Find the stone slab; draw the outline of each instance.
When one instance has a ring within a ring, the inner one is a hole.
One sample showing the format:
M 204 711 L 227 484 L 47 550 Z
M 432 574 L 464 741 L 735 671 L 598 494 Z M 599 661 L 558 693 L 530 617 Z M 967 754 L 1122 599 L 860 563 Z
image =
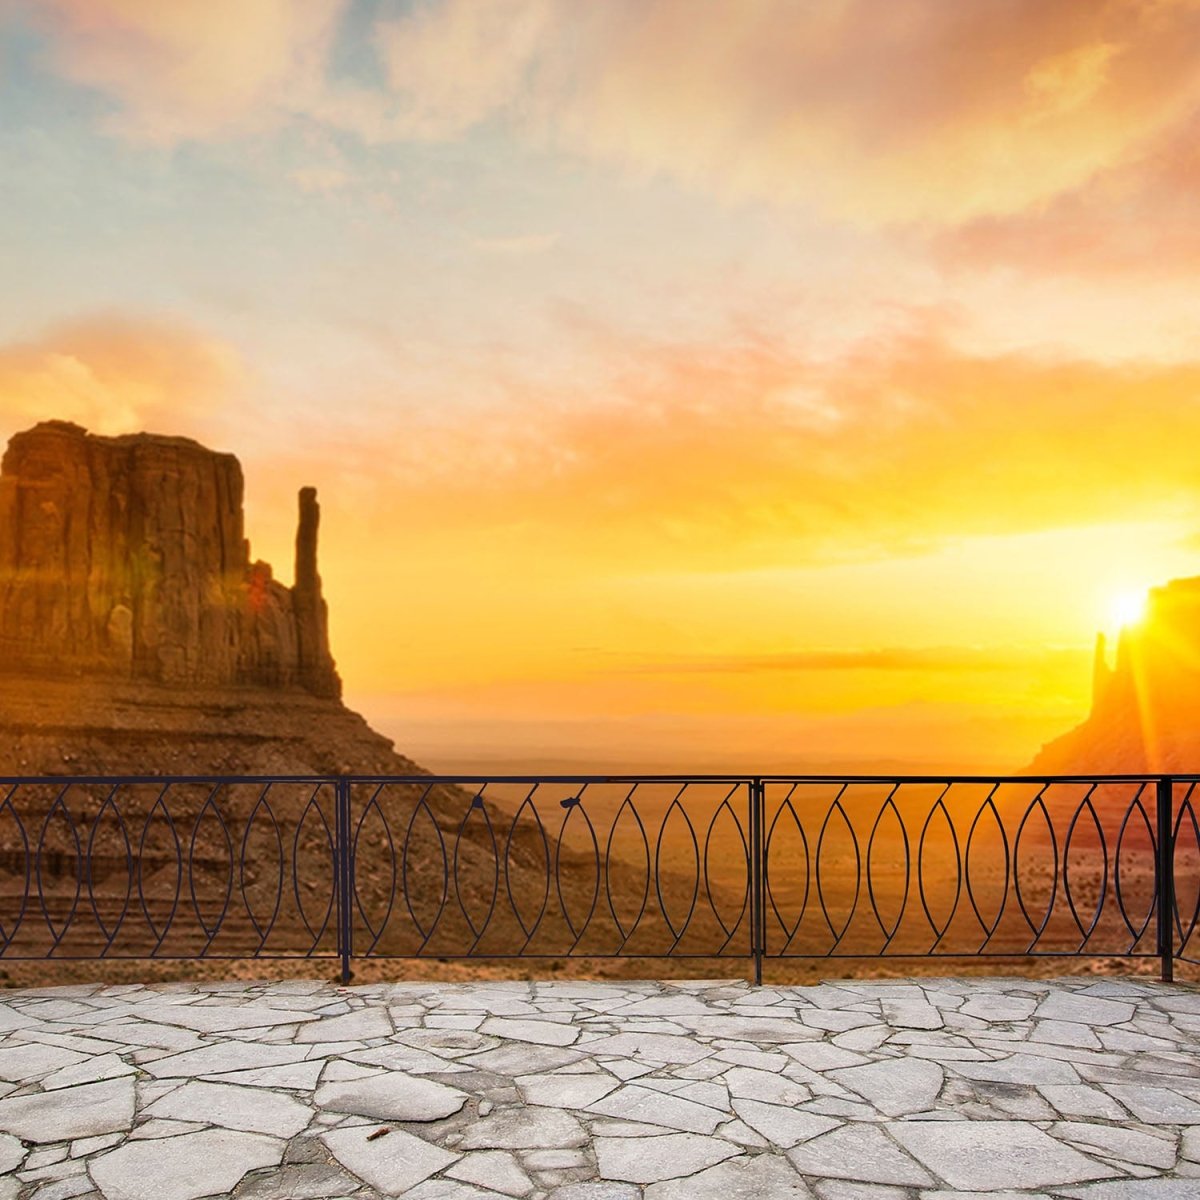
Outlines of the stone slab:
M 174 1137 L 147 1141 L 131 1141 L 97 1156 L 89 1165 L 90 1174 L 107 1200 L 189 1200 L 233 1190 L 249 1171 L 279 1164 L 283 1156 L 284 1142 L 261 1135 L 223 1130 L 204 1130 Z
M 324 1143 L 343 1166 L 379 1192 L 389 1196 L 401 1196 L 418 1184 L 456 1161 L 460 1156 L 436 1146 L 402 1130 L 392 1130 L 383 1136 L 371 1137 L 377 1132 L 373 1126 L 355 1126 L 334 1130 L 321 1136 Z
M 8 1096 L 0 1101 L 0 1130 L 14 1135 L 24 1140 L 39 1143 L 57 1142 L 127 1130 L 134 1123 L 135 1091 L 132 1076 L 75 1087 L 21 1096 Z
M 1030 1123 L 1007 1121 L 961 1121 L 919 1122 L 892 1122 L 886 1131 L 928 1169 L 952 1187 L 972 1191 L 1042 1188 L 1102 1178 L 1113 1175 L 1112 1169 L 1055 1140 Z

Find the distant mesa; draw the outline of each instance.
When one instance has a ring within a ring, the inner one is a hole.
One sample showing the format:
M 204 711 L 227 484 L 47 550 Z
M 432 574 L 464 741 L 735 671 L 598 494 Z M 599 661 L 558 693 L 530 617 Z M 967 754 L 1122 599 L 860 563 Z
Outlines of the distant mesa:
M 1109 665 L 1104 635 L 1098 635 L 1094 662 L 1092 707 L 1082 724 L 1044 746 L 1028 769 L 1038 773 L 1084 773 L 1195 772 L 1200 762 L 1200 576 L 1173 581 L 1151 590 L 1142 619 L 1121 629 L 1113 665 Z
M 282 585 L 265 562 L 252 560 L 244 531 L 242 470 L 236 458 L 184 438 L 152 435 L 97 436 L 72 423 L 49 420 L 11 438 L 0 469 L 0 773 L 87 771 L 104 773 L 416 771 L 415 766 L 341 703 L 342 685 L 330 650 L 327 609 L 317 563 L 319 509 L 314 488 L 300 490 L 294 584 Z

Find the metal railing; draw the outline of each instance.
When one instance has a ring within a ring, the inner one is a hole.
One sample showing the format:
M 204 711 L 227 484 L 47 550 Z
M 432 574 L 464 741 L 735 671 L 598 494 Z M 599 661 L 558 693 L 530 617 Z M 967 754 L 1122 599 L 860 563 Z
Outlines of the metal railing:
M 348 981 L 355 960 L 393 958 L 480 959 L 665 958 L 748 959 L 758 982 L 766 960 L 801 959 L 1110 957 L 1156 959 L 1166 980 L 1176 962 L 1199 963 L 1194 938 L 1200 914 L 1200 827 L 1193 799 L 1200 776 L 974 777 L 795 776 L 36 777 L 0 779 L 0 960 L 321 958 L 336 961 Z

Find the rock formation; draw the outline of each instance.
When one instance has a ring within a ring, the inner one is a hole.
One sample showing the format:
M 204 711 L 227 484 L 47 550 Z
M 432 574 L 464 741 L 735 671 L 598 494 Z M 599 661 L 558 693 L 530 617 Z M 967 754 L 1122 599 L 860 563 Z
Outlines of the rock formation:
M 1092 707 L 1087 719 L 1074 729 L 1044 746 L 1028 769 L 1046 773 L 1083 773 L 1163 771 L 1196 772 L 1200 757 L 1200 577 L 1176 580 L 1151 590 L 1143 619 L 1121 630 L 1114 665 L 1109 667 L 1102 635 L 1098 640 L 1094 666 Z
M 300 687 L 316 696 L 337 697 L 342 690 L 329 649 L 326 610 L 316 566 L 318 509 L 314 489 L 301 491 L 295 586 L 289 589 L 274 580 L 268 564 L 251 561 L 243 530 L 241 467 L 232 455 L 214 453 L 187 439 L 136 435 L 114 438 L 97 437 L 70 423 L 48 422 L 13 437 L 0 467 L 0 671 L 51 676 L 96 676 L 177 685 Z

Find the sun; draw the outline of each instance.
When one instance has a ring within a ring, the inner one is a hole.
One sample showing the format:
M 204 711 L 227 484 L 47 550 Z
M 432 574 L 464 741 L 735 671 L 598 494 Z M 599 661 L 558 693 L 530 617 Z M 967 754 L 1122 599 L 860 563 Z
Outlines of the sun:
M 1147 594 L 1144 590 L 1125 590 L 1112 595 L 1109 606 L 1109 613 L 1112 623 L 1119 628 L 1137 624 L 1145 614 Z

